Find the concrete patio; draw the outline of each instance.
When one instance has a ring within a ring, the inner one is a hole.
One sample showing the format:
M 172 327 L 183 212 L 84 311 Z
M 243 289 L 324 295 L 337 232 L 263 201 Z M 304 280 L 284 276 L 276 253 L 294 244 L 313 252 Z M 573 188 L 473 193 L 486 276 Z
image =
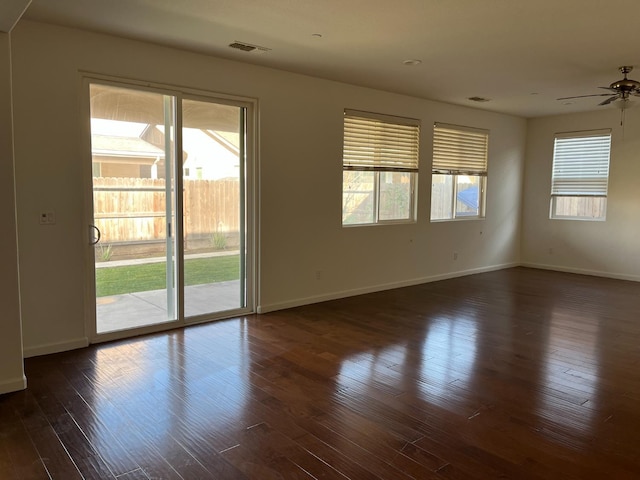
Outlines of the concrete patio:
M 97 333 L 104 333 L 168 322 L 166 307 L 166 290 L 153 290 L 155 291 L 140 292 L 96 298 Z M 240 280 L 230 281 L 185 287 L 185 318 L 241 308 L 243 303 L 240 297 Z

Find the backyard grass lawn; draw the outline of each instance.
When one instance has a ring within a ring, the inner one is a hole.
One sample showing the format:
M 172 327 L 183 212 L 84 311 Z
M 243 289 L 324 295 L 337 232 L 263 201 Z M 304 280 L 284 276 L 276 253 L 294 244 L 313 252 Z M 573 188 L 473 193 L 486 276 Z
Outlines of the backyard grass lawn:
M 166 288 L 166 262 L 154 263 L 113 267 L 105 267 L 96 269 L 96 293 L 98 297 L 162 289 Z M 193 259 L 187 259 L 184 266 L 185 276 L 185 286 L 205 284 L 239 279 L 239 255 L 230 255 L 214 257 Z

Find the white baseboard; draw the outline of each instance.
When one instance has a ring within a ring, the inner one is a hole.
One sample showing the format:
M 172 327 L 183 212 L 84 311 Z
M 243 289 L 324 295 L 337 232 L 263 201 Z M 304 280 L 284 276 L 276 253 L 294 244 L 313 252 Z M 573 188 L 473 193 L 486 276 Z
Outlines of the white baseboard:
M 82 338 L 60 342 L 24 348 L 24 358 L 28 358 L 38 356 L 62 352 L 75 349 L 87 347 L 89 343 L 87 336 Z
M 23 375 L 22 377 L 0 383 L 0 394 L 3 394 L 22 390 L 26 389 L 27 385 L 27 378 Z
M 640 275 L 635 275 L 610 272 L 584 269 L 559 265 L 553 265 L 533 263 L 524 262 L 519 265 L 524 267 L 548 270 L 592 276 L 603 277 L 607 278 L 640 282 Z
M 344 298 L 387 290 L 406 287 L 459 277 L 516 267 L 521 265 L 517 262 L 510 263 L 459 271 L 402 281 L 376 285 L 326 294 L 296 299 L 284 302 L 269 304 L 264 304 L 257 307 L 257 313 L 261 314 L 306 305 Z

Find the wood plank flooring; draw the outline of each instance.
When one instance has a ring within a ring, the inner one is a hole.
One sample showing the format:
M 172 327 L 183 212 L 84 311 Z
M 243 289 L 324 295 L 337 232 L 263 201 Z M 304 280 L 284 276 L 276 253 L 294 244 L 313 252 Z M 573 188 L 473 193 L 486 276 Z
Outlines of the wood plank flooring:
M 260 479 L 596 479 L 640 479 L 640 283 L 521 268 L 516 268 L 241 318 L 26 360 L 28 390 L 0 397 L 0 479 Z

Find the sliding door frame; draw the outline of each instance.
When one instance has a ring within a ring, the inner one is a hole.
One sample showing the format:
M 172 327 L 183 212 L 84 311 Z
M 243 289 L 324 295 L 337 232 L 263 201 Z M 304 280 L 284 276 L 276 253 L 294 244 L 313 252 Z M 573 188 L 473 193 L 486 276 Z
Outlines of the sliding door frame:
M 85 332 L 90 343 L 97 343 L 183 327 L 189 325 L 250 314 L 256 312 L 256 301 L 258 297 L 257 244 L 259 237 L 257 228 L 258 224 L 257 180 L 258 164 L 257 146 L 258 136 L 257 131 L 258 103 L 257 99 L 150 82 L 127 79 L 88 72 L 80 72 L 81 96 L 82 94 L 80 136 L 82 140 L 82 157 L 85 200 L 84 216 L 85 274 L 84 308 L 85 312 Z M 175 192 L 183 192 L 182 117 L 182 101 L 186 99 L 234 106 L 244 112 L 241 130 L 244 134 L 244 142 L 240 142 L 241 186 L 241 219 L 244 224 L 240 230 L 244 245 L 240 254 L 243 258 L 241 272 L 244 276 L 242 290 L 245 302 L 243 308 L 192 317 L 186 322 L 184 315 L 184 250 L 183 197 L 174 192 L 176 206 L 174 227 L 172 234 L 175 238 L 177 304 L 177 320 L 148 326 L 97 334 L 96 319 L 95 250 L 91 242 L 93 233 L 90 227 L 94 215 L 92 170 L 90 88 L 91 83 L 161 94 L 176 97 L 174 155 L 176 159 L 173 173 Z

